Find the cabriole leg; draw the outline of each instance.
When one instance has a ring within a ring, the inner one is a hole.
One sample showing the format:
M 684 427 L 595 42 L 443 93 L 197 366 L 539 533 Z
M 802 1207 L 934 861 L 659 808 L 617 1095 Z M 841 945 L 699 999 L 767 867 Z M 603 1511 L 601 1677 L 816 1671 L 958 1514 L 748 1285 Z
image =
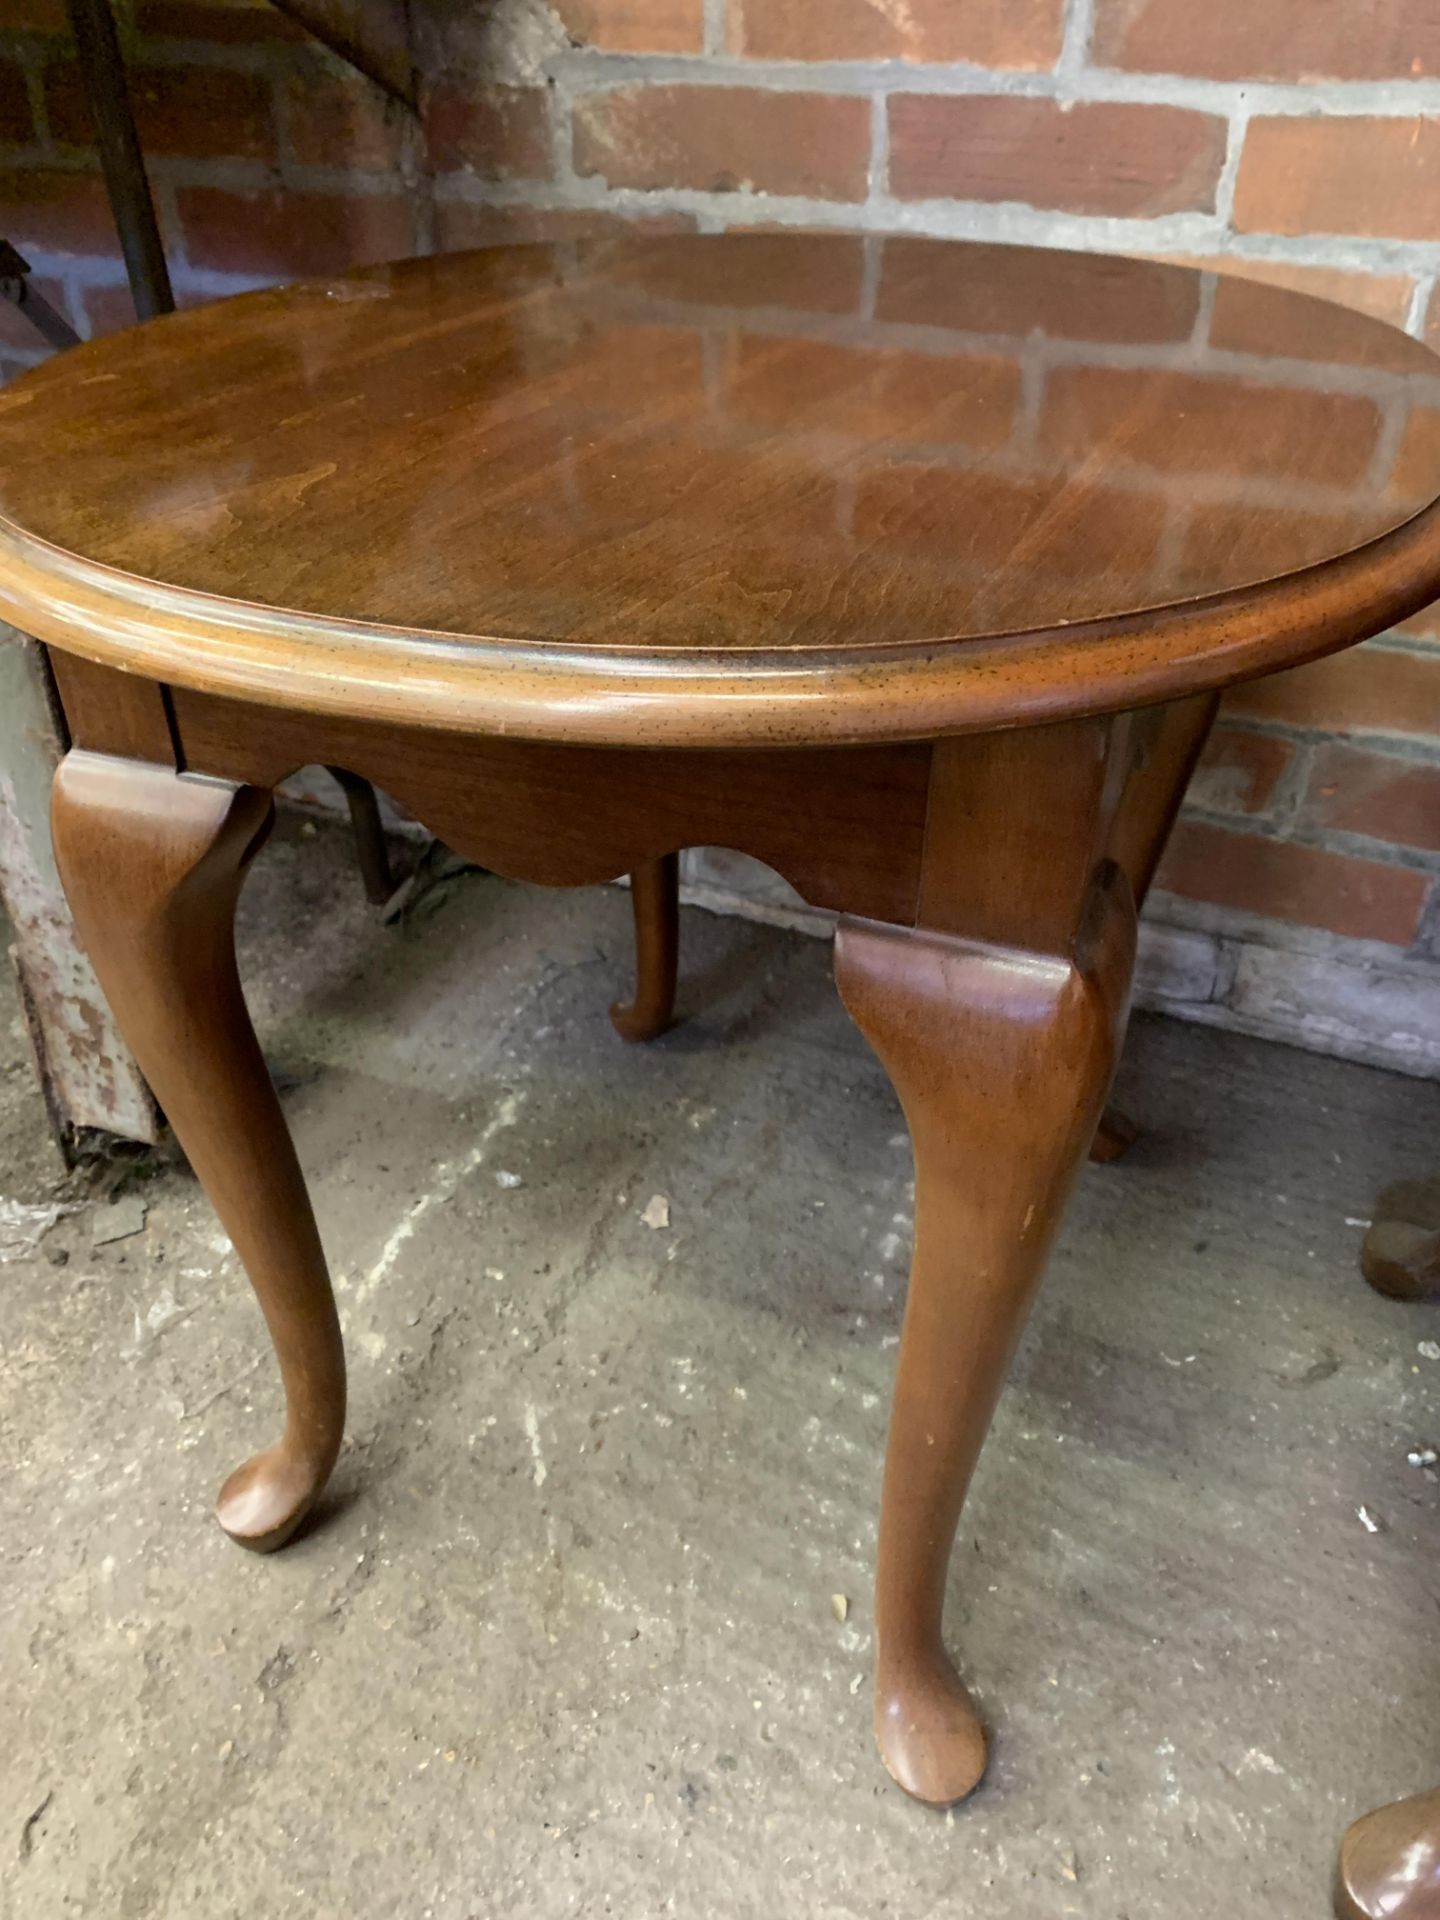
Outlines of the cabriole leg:
M 887 1069 L 906 1113 L 915 1157 L 916 1197 L 913 1256 L 884 1478 L 876 1589 L 876 1733 L 886 1766 L 907 1793 L 939 1807 L 965 1796 L 977 1785 L 987 1760 L 984 1729 L 942 1641 L 942 1611 L 951 1549 L 967 1487 L 1075 1175 L 1093 1136 L 1117 1058 L 1133 962 L 1134 906 L 1125 876 L 1111 864 L 1100 870 L 1071 957 L 870 922 L 843 921 L 837 938 L 836 978 L 843 1001 Z
M 270 1329 L 286 1390 L 286 1424 L 281 1440 L 237 1469 L 223 1485 L 216 1508 L 222 1526 L 239 1543 L 262 1552 L 283 1545 L 313 1504 L 338 1457 L 345 1411 L 345 1371 L 340 1332 L 327 1269 L 293 1144 L 244 1005 L 233 949 L 234 910 L 246 868 L 269 830 L 272 810 L 269 792 L 86 751 L 72 751 L 57 770 L 51 809 L 60 875 L 79 931 L 116 1018 L 250 1277 Z

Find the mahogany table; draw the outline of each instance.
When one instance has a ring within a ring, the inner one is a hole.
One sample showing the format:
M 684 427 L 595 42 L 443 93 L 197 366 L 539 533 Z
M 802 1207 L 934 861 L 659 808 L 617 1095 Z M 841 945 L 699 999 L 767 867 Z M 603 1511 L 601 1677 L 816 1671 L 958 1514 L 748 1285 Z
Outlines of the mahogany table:
M 314 1502 L 340 1447 L 346 1387 L 337 1313 L 300 1171 L 241 998 L 231 942 L 236 893 L 269 825 L 274 784 L 304 763 L 337 764 L 388 789 L 453 846 L 507 876 L 569 886 L 638 871 L 648 960 L 634 1024 L 647 1031 L 664 996 L 665 858 L 690 843 L 758 854 L 817 906 L 838 909 L 837 985 L 903 1101 L 916 1161 L 915 1246 L 884 1480 L 876 1594 L 876 1730 L 887 1767 L 908 1793 L 940 1805 L 969 1793 L 984 1769 L 985 1735 L 940 1636 L 948 1560 L 964 1493 L 1069 1189 L 1095 1132 L 1124 1027 L 1137 910 L 1221 687 L 1346 646 L 1408 615 L 1440 592 L 1440 360 L 1375 321 L 1288 293 L 1152 263 L 913 239 L 766 235 L 503 249 L 383 267 L 168 317 L 65 355 L 0 392 L 0 612 L 50 645 L 73 744 L 54 786 L 55 847 L 76 921 L 117 1017 L 248 1271 L 270 1327 L 287 1395 L 284 1435 L 225 1481 L 218 1517 L 243 1545 L 279 1546 Z

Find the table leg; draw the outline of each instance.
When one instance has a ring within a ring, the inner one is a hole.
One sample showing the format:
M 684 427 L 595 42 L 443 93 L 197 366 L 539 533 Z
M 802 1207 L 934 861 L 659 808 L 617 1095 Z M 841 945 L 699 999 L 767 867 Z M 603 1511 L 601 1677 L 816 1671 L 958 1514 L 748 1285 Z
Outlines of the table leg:
M 272 1335 L 285 1388 L 287 1417 L 282 1439 L 234 1471 L 221 1490 L 216 1510 L 222 1526 L 240 1544 L 263 1551 L 282 1545 L 306 1515 L 329 1476 L 342 1440 L 346 1378 L 340 1332 L 324 1257 L 293 1145 L 244 1004 L 234 956 L 233 913 L 248 864 L 268 833 L 273 806 L 266 790 L 177 774 L 171 768 L 73 750 L 57 771 L 51 807 L 56 856 L 77 927 L 117 1020 L 251 1279 Z
M 842 921 L 835 953 L 841 998 L 891 1075 L 911 1131 L 916 1177 L 914 1248 L 885 1471 L 877 1570 L 875 1726 L 883 1760 L 899 1785 L 922 1802 L 943 1806 L 971 1792 L 984 1772 L 985 1730 L 941 1640 L 947 1567 L 965 1493 L 1067 1196 L 1095 1130 L 1118 1055 L 1133 957 L 1134 907 L 1126 877 L 1109 864 L 1099 871 L 1072 957 L 868 922 Z
M 1339 1920 L 1432 1920 L 1440 1911 L 1440 1792 L 1439 1788 L 1380 1808 L 1354 1821 L 1343 1838 L 1337 1868 L 1335 1909 Z
M 621 1037 L 629 1041 L 649 1041 L 668 1028 L 673 1016 L 678 967 L 679 925 L 679 854 L 670 853 L 636 868 L 630 877 L 636 940 L 636 988 L 630 1003 L 618 1002 L 611 1007 L 611 1019 Z
M 1142 910 L 1192 775 L 1209 737 L 1219 705 L 1219 695 L 1203 694 L 1167 704 L 1146 716 L 1153 733 L 1141 761 L 1129 779 L 1118 813 L 1112 853 L 1129 877 L 1138 910 Z M 1120 1159 L 1139 1138 L 1139 1127 L 1121 1109 L 1111 1106 L 1105 1110 L 1090 1149 L 1091 1161 L 1104 1164 Z
M 1138 1125 L 1121 1109 L 1109 1104 L 1103 1112 L 1089 1150 L 1089 1157 L 1095 1164 L 1109 1164 L 1121 1158 L 1135 1144 L 1140 1132 Z
M 1440 1295 L 1440 1234 L 1400 1220 L 1381 1220 L 1371 1226 L 1362 1245 L 1361 1264 L 1363 1276 L 1376 1291 L 1396 1299 L 1425 1299 Z

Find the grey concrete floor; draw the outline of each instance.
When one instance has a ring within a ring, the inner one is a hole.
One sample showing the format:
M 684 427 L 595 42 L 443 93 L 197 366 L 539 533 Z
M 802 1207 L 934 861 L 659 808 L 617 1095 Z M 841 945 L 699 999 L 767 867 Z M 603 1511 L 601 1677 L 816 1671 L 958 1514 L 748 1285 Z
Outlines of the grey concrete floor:
M 1440 1779 L 1437 1484 L 1406 1452 L 1440 1438 L 1440 1310 L 1381 1302 L 1356 1277 L 1359 1231 L 1381 1185 L 1440 1159 L 1440 1088 L 1156 1020 L 1136 1023 L 1120 1088 L 1146 1135 L 1126 1163 L 1087 1172 L 979 1471 L 952 1571 L 951 1634 L 996 1730 L 991 1773 L 972 1802 L 944 1817 L 908 1804 L 881 1773 L 869 1735 L 870 1578 L 885 1420 L 908 1254 L 910 1157 L 889 1085 L 836 1004 L 821 944 L 743 923 L 686 915 L 682 1027 L 646 1051 L 622 1048 L 604 1015 L 628 968 L 628 902 L 615 891 L 544 895 L 469 875 L 412 926 L 382 930 L 361 905 L 342 834 L 301 838 L 292 824 L 260 862 L 243 906 L 242 959 L 262 1037 L 278 1070 L 336 1275 L 354 1378 L 348 1444 L 319 1524 L 272 1560 L 237 1552 L 208 1515 L 223 1473 L 277 1429 L 278 1390 L 256 1308 L 199 1192 L 175 1160 L 151 1156 L 119 1184 L 148 1208 L 142 1233 L 97 1246 L 107 1215 L 92 1185 L 31 1255 L 2 1264 L 0 1902 L 6 1915 L 201 1916 L 911 1916 L 1323 1916 L 1335 1839 L 1354 1811 Z M 0 1194 L 39 1201 L 54 1181 L 12 1001 L 0 1008 Z

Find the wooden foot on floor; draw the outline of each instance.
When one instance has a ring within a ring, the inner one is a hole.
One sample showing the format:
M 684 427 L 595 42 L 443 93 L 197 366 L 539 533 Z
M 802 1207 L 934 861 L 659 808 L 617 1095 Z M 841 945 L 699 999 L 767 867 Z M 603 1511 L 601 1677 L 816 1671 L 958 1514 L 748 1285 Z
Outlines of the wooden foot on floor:
M 1338 1863 L 1335 1906 L 1338 1920 L 1440 1920 L 1440 1788 L 1377 1809 L 1353 1823 L 1342 1839 Z
M 1372 1287 L 1391 1298 L 1415 1300 L 1440 1295 L 1440 1180 L 1400 1183 L 1383 1193 L 1377 1206 L 1376 1217 L 1365 1236 L 1361 1256 L 1362 1273 Z

